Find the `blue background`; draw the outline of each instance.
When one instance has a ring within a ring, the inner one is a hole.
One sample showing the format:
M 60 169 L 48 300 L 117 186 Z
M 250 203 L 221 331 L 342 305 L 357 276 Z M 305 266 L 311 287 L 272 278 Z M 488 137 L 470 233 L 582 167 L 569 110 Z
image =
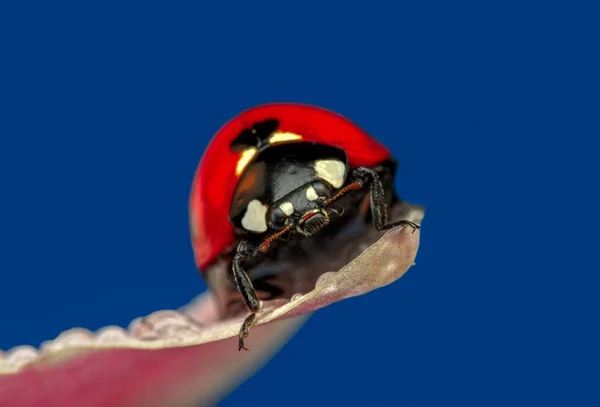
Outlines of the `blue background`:
M 40 343 L 75 325 L 95 329 L 110 324 L 126 325 L 132 318 L 160 309 L 177 307 L 205 288 L 194 269 L 187 227 L 188 190 L 197 162 L 213 133 L 229 118 L 252 105 L 273 101 L 298 101 L 321 105 L 343 113 L 385 142 L 400 160 L 399 190 L 404 198 L 427 206 L 417 266 L 393 286 L 320 310 L 270 365 L 230 396 L 222 405 L 305 405 L 317 397 L 325 405 L 592 405 L 591 396 L 597 396 L 597 279 L 598 265 L 585 255 L 596 248 L 595 213 L 596 175 L 598 125 L 597 44 L 592 10 L 580 6 L 498 1 L 456 2 L 435 1 L 338 4 L 325 2 L 185 4 L 128 1 L 49 5 L 14 2 L 0 6 L 0 192 L 1 348 Z M 306 372 L 304 363 L 320 359 L 323 368 Z M 353 324 L 353 335 L 345 341 L 342 330 Z

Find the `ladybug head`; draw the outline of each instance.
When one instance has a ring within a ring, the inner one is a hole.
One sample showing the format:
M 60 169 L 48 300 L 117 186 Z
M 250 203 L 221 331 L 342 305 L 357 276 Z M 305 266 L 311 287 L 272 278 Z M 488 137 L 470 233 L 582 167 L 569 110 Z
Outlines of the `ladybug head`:
M 241 176 L 235 191 L 230 210 L 230 220 L 238 230 L 249 233 L 258 234 L 288 230 L 310 237 L 329 223 L 331 216 L 340 214 L 339 210 L 328 206 L 327 202 L 345 182 L 348 172 L 348 160 L 344 150 L 323 144 L 299 142 L 273 146 L 262 151 L 246 168 Z
M 290 226 L 297 232 L 305 236 L 311 236 L 329 223 L 330 219 L 329 209 L 322 203 L 332 195 L 332 190 L 327 184 L 321 181 L 316 180 L 293 191 L 278 201 L 271 205 L 267 214 L 267 223 L 273 230 L 278 231 Z

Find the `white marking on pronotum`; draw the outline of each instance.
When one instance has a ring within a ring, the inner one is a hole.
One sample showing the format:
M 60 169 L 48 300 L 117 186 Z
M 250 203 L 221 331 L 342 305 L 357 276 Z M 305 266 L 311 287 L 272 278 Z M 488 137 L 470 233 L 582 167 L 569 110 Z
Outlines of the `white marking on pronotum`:
M 317 160 L 314 165 L 317 175 L 331 184 L 334 188 L 338 188 L 342 186 L 345 180 L 345 173 L 346 169 L 345 164 L 338 160 Z
M 314 201 L 318 199 L 319 197 L 315 190 L 313 186 L 311 184 L 306 190 L 306 196 L 309 201 Z
M 293 214 L 294 210 L 294 209 L 293 205 L 289 202 L 284 202 L 279 206 L 280 208 L 286 216 L 290 216 Z
M 267 231 L 266 213 L 268 209 L 268 207 L 258 200 L 256 199 L 250 202 L 247 207 L 246 212 L 241 222 L 244 228 L 249 231 L 260 233 Z

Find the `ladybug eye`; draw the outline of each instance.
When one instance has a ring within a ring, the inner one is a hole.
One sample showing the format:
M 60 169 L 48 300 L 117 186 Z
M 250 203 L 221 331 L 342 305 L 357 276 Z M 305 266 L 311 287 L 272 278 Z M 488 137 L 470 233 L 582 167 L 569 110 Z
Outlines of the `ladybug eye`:
M 284 213 L 280 208 L 273 208 L 270 215 L 269 222 L 271 226 L 275 229 L 283 229 L 286 225 L 287 217 Z
M 311 185 L 312 189 L 319 199 L 326 199 L 330 197 L 331 197 L 331 191 L 330 189 L 325 183 L 321 182 L 316 182 Z M 310 193 L 312 196 L 312 191 Z M 308 197 L 308 192 L 307 195 Z

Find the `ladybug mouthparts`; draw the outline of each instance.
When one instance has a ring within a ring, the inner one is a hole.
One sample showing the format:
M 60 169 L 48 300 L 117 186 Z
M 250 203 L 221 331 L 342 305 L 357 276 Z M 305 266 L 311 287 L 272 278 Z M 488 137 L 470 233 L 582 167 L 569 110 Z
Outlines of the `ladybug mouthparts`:
M 315 209 L 304 214 L 300 219 L 296 228 L 298 232 L 307 237 L 312 235 L 316 232 L 321 229 L 329 223 L 329 217 L 328 213 L 324 210 L 320 209 Z

